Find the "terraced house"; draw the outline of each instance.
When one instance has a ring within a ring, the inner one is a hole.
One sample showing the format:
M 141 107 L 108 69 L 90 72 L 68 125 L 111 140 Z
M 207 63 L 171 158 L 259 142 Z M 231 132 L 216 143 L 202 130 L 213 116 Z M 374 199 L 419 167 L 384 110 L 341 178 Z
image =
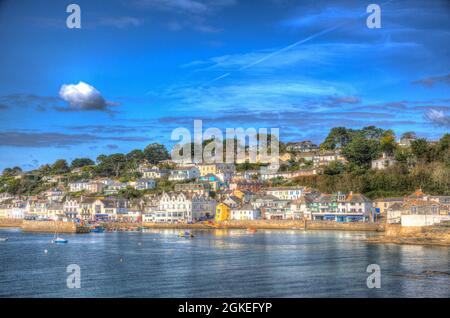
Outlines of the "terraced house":
M 355 194 L 351 192 L 347 195 L 340 192 L 333 194 L 321 194 L 320 196 L 308 203 L 308 208 L 311 212 L 311 216 L 313 220 L 327 220 L 340 222 L 361 221 L 367 221 L 371 215 L 372 211 L 372 201 L 363 195 L 361 194 Z
M 179 192 L 172 192 L 168 193 L 163 193 L 159 201 L 158 210 L 149 212 L 144 217 L 145 222 L 167 223 L 188 223 L 197 221 L 206 218 L 214 217 L 216 208 L 216 201 L 208 196 L 203 194 Z

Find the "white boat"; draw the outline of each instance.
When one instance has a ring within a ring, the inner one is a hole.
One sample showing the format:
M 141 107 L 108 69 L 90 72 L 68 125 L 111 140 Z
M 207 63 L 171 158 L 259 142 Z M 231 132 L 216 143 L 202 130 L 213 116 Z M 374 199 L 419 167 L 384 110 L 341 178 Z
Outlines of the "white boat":
M 62 238 L 58 236 L 58 234 L 57 230 L 55 230 L 54 239 L 53 237 L 52 243 L 57 244 L 63 244 L 68 243 L 68 240 Z M 56 229 L 56 224 L 55 227 Z
M 8 237 L 0 237 L 0 242 L 4 242 L 8 240 Z
M 68 242 L 68 240 L 58 237 L 55 237 L 52 241 L 52 243 L 59 244 L 69 243 Z

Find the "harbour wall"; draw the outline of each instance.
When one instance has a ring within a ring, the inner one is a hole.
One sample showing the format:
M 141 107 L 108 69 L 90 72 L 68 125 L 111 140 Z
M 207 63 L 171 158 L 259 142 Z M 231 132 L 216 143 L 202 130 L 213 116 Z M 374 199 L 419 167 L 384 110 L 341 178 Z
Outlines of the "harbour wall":
M 4 218 L 3 218 L 0 218 L 0 228 L 5 227 L 5 228 L 16 227 L 21 227 L 23 220 L 23 219 Z
M 349 231 L 383 231 L 384 229 L 383 225 L 372 223 L 359 223 L 355 222 L 351 223 L 342 223 L 322 221 L 306 221 L 306 225 L 304 220 L 229 220 L 216 223 L 214 225 L 206 223 L 186 224 L 173 224 L 151 223 L 143 223 L 142 225 L 148 228 L 197 229 L 212 229 L 216 228 L 223 229 L 246 229 L 250 228 L 259 229 L 290 229 L 313 230 L 326 230 Z
M 90 232 L 89 228 L 80 226 L 73 222 L 49 221 L 32 221 L 24 220 L 21 227 L 24 232 L 47 232 L 70 233 L 86 233 Z

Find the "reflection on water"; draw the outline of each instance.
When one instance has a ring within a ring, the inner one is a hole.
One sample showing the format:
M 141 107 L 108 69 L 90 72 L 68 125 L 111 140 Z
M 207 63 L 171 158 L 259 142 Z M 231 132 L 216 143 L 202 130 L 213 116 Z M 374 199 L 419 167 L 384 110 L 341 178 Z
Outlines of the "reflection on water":
M 0 236 L 8 236 L 10 241 L 0 244 L 0 296 L 5 297 L 237 297 L 449 297 L 449 249 L 445 247 L 367 244 L 362 240 L 369 234 L 360 232 L 340 232 L 288 230 L 259 230 L 255 233 L 239 230 L 214 229 L 193 231 L 195 238 L 179 238 L 178 230 L 164 229 L 153 229 L 143 233 L 95 233 L 83 235 L 65 235 L 70 244 L 60 246 L 51 244 L 52 234 L 23 233 L 17 230 L 0 230 Z M 381 289 L 368 289 L 366 285 L 366 267 L 373 263 L 381 265 Z M 67 289 L 66 284 L 68 264 L 78 264 L 81 269 L 81 289 Z

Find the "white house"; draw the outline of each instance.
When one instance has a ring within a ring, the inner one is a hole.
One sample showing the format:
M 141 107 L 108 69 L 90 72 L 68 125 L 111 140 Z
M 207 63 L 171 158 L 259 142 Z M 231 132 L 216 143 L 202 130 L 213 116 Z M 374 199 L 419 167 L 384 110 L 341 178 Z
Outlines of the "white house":
M 304 192 L 304 188 L 302 187 L 276 187 L 274 188 L 269 188 L 265 190 L 266 194 L 275 196 L 279 199 L 283 199 L 294 200 L 298 199 L 302 196 Z
M 254 220 L 259 218 L 260 214 L 258 209 L 253 208 L 253 206 L 249 204 L 244 204 L 243 206 L 231 209 L 230 218 L 232 220 Z
M 152 219 L 153 222 L 177 223 L 194 222 L 203 217 L 213 217 L 215 213 L 216 201 L 205 195 L 195 193 L 173 192 L 171 193 L 164 193 L 160 198 L 158 210 L 148 213 L 154 217 L 152 218 L 146 216 L 146 219 Z
M 387 168 L 396 164 L 398 162 L 393 158 L 388 156 L 384 153 L 383 152 L 382 158 L 376 160 L 372 160 L 371 165 L 372 169 L 379 170 L 383 170 Z
M 169 174 L 169 170 L 165 169 L 161 169 L 156 166 L 154 166 L 149 169 L 144 169 L 142 170 L 142 174 L 143 178 L 150 179 L 159 179 Z
M 325 152 L 314 155 L 313 159 L 313 163 L 314 167 L 326 166 L 328 165 L 332 162 L 338 161 L 339 162 L 345 163 L 346 161 L 345 159 L 340 153 L 336 152 Z
M 200 177 L 200 173 L 198 168 L 194 166 L 190 166 L 192 167 L 178 167 L 173 170 L 170 171 L 170 173 L 169 180 L 174 181 L 183 181 L 187 180 L 196 179 Z
M 156 187 L 156 183 L 155 180 L 151 179 L 138 179 L 133 187 L 137 190 L 144 190 L 153 189 Z

